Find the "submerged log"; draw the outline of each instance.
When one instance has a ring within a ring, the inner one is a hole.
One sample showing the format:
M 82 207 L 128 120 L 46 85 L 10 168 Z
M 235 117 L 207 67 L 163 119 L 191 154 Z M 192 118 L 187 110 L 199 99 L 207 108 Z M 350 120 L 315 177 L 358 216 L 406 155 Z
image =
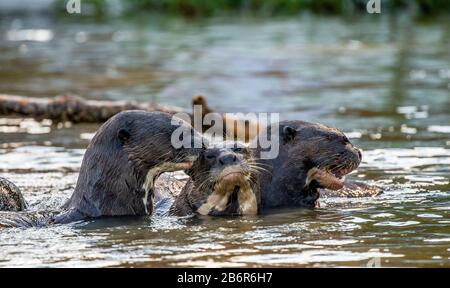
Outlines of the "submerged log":
M 140 103 L 132 101 L 115 101 L 93 100 L 87 100 L 75 95 L 64 95 L 51 98 L 41 98 L 18 96 L 14 95 L 0 94 L 0 115 L 9 116 L 25 116 L 34 118 L 39 120 L 44 119 L 50 119 L 57 122 L 62 122 L 69 121 L 75 123 L 101 123 L 118 113 L 125 110 L 132 110 L 159 111 L 174 114 L 180 112 L 191 112 L 178 107 L 167 106 L 150 103 Z
M 0 211 L 21 211 L 25 209 L 27 205 L 19 188 L 11 182 L 4 178 L 0 177 Z

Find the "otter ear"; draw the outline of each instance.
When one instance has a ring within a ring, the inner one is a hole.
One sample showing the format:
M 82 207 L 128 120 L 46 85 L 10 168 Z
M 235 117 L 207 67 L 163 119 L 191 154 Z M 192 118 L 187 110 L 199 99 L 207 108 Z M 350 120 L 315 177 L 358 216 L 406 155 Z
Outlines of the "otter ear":
M 124 129 L 120 129 L 118 132 L 118 137 L 121 143 L 124 144 L 128 139 L 129 141 L 130 136 L 131 136 L 128 130 Z
M 297 132 L 293 127 L 289 126 L 285 126 L 284 128 L 283 126 L 282 134 L 284 142 L 286 143 L 294 139 L 297 133 Z

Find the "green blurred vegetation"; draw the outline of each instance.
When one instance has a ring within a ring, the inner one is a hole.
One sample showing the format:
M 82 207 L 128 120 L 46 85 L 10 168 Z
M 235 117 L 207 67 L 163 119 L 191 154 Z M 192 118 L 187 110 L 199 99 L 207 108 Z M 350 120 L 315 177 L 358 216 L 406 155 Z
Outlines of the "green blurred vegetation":
M 309 12 L 321 14 L 339 14 L 366 13 L 366 5 L 369 0 L 119 0 L 115 1 L 99 0 L 81 0 L 83 8 L 88 8 L 83 10 L 89 15 L 100 16 L 107 14 L 111 10 L 111 6 L 116 5 L 120 6 L 121 13 L 125 14 L 145 12 L 154 12 L 175 14 L 194 17 L 200 16 L 210 16 L 222 14 L 239 13 L 248 13 L 258 15 L 293 15 L 305 12 Z M 450 13 L 450 0 L 381 0 L 382 13 L 387 13 L 406 10 L 418 15 L 425 16 L 446 13 Z M 67 0 L 55 0 L 56 6 L 59 11 L 63 11 Z

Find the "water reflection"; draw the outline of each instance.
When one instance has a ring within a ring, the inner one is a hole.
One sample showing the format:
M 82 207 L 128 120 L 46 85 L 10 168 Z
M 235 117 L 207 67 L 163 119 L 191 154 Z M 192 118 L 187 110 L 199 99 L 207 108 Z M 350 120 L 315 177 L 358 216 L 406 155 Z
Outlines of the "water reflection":
M 347 178 L 382 186 L 387 192 L 376 198 L 323 198 L 319 210 L 285 210 L 252 218 L 218 218 L 198 217 L 177 219 L 169 217 L 113 218 L 40 229 L 9 229 L 0 231 L 0 266 L 209 266 L 213 267 L 282 266 L 364 266 L 375 258 L 381 266 L 450 266 L 449 232 L 450 194 L 450 117 L 449 77 L 450 61 L 450 28 L 446 19 L 437 19 L 430 23 L 415 23 L 406 18 L 363 18 L 355 20 L 315 17 L 288 19 L 215 19 L 192 22 L 180 19 L 141 19 L 134 22 L 117 20 L 106 23 L 59 22 L 55 19 L 30 17 L 26 19 L 0 19 L 0 92 L 31 96 L 50 96 L 69 91 L 94 99 L 130 99 L 188 106 L 192 95 L 204 93 L 213 107 L 223 111 L 278 111 L 284 119 L 301 119 L 326 123 L 340 128 L 365 152 L 360 169 Z M 2 118 L 0 122 L 0 172 L 23 189 L 31 210 L 53 210 L 58 208 L 73 191 L 84 150 L 98 125 L 73 125 L 18 118 Z

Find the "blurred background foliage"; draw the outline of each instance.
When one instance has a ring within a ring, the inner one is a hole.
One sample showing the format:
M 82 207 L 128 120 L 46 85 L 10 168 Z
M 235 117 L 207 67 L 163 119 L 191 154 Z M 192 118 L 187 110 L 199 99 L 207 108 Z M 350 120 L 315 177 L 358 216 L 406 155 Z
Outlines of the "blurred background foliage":
M 252 14 L 265 16 L 280 15 L 294 15 L 307 12 L 321 14 L 343 15 L 348 14 L 360 14 L 367 13 L 366 6 L 369 0 L 111 0 L 81 0 L 83 12 L 82 15 L 99 16 L 124 15 L 140 13 L 153 12 L 175 14 L 190 17 L 202 17 L 241 13 L 244 14 Z M 381 0 L 382 13 L 393 13 L 401 11 L 406 11 L 418 16 L 429 16 L 440 14 L 450 13 L 450 0 Z M 65 12 L 65 6 L 68 0 L 55 0 L 55 7 L 57 11 Z

